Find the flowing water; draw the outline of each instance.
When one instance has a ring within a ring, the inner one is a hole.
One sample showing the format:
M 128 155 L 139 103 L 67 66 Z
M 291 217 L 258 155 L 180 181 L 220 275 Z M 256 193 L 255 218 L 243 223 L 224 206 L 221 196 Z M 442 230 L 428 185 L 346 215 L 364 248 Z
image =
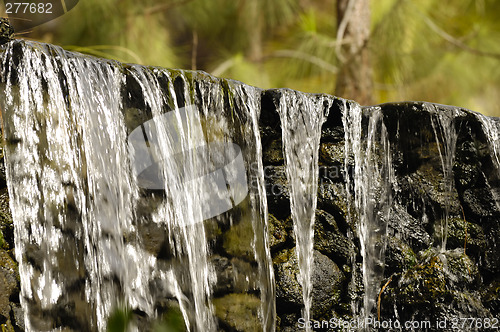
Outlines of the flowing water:
M 381 283 L 383 277 L 387 230 L 392 202 L 392 185 L 395 179 L 391 156 L 391 151 L 386 128 L 383 122 L 381 110 L 377 107 L 365 108 L 365 114 L 368 118 L 367 132 L 363 132 L 363 110 L 358 104 L 349 104 L 344 110 L 343 119 L 345 138 L 345 168 L 344 172 L 347 176 L 346 187 L 350 200 L 354 199 L 354 205 L 358 215 L 358 230 L 361 247 L 363 282 L 364 288 L 363 307 L 361 315 L 364 319 L 372 316 Z M 349 174 L 347 160 L 351 154 L 354 160 L 354 171 L 351 178 Z M 350 192 L 353 184 L 354 192 Z
M 476 112 L 476 116 L 481 123 L 484 131 L 488 140 L 492 157 L 492 161 L 497 168 L 500 173 L 500 122 L 497 120 L 483 115 Z
M 319 147 L 321 136 L 321 128 L 327 114 L 324 109 L 329 110 L 328 98 L 321 96 L 314 98 L 289 90 L 281 90 L 282 94 L 279 109 L 282 127 L 282 135 L 287 177 L 290 187 L 290 203 L 295 235 L 299 268 L 299 280 L 302 287 L 303 300 L 304 304 L 303 317 L 307 323 L 311 318 L 310 312 L 312 299 L 312 284 L 311 280 L 313 265 L 313 257 L 314 225 L 317 200 Z M 305 329 L 310 332 L 310 326 Z
M 491 157 L 492 161 L 496 168 L 499 179 L 500 181 L 500 122 L 496 119 L 490 118 L 476 112 L 476 116 L 481 123 L 488 140 Z M 500 192 L 495 191 L 490 189 L 494 198 L 496 206 L 500 211 Z
M 15 230 L 16 258 L 19 263 L 22 287 L 20 299 L 25 311 L 27 331 L 55 329 L 62 323 L 48 319 L 55 313 L 76 329 L 105 331 L 108 317 L 115 307 L 123 303 L 146 316 L 156 318 L 161 303 L 175 299 L 190 331 L 217 331 L 217 324 L 213 302 L 213 288 L 218 280 L 212 262 L 207 225 L 234 225 L 247 217 L 251 226 L 251 249 L 259 270 L 243 277 L 245 281 L 238 291 L 258 294 L 261 304 L 257 319 L 265 331 L 273 331 L 275 322 L 274 283 L 267 234 L 267 207 L 258 123 L 260 90 L 232 82 L 211 81 L 194 86 L 187 73 L 137 66 L 123 66 L 117 63 L 68 53 L 59 48 L 41 44 L 21 42 L 9 45 L 3 56 L 2 91 L 4 131 L 7 142 L 5 153 Z M 165 248 L 167 259 L 151 253 L 149 240 L 140 234 L 146 226 L 168 235 L 170 248 Z M 145 204 L 152 211 L 146 214 Z
M 423 104 L 424 109 L 429 111 L 431 115 L 431 122 L 435 136 L 442 167 L 445 198 L 445 211 L 444 220 L 441 226 L 442 230 L 442 237 L 441 250 L 445 252 L 447 243 L 449 215 L 450 213 L 450 205 L 453 198 L 452 195 L 454 187 L 454 183 L 453 168 L 455 156 L 456 146 L 458 135 L 455 125 L 454 120 L 456 116 L 456 109 L 441 107 L 441 109 L 437 109 L 435 105 L 427 103 Z
M 235 82 L 216 79 L 204 74 L 128 65 L 66 52 L 59 48 L 37 43 L 18 41 L 9 44 L 3 52 L 0 95 L 6 144 L 5 154 L 11 209 L 14 218 L 16 255 L 21 278 L 21 300 L 27 331 L 54 330 L 64 325 L 74 329 L 93 331 L 105 331 L 109 315 L 121 304 L 132 308 L 139 316 L 157 318 L 170 307 L 178 308 L 189 331 L 217 331 L 220 318 L 216 313 L 227 294 L 221 291 L 217 261 L 237 261 L 223 272 L 229 275 L 230 298 L 242 298 L 234 306 L 258 301 L 258 309 L 242 319 L 264 331 L 274 331 L 276 318 L 274 276 L 267 235 L 268 217 L 259 123 L 261 90 Z M 353 315 L 372 319 L 383 278 L 387 231 L 396 183 L 388 132 L 380 106 L 360 108 L 355 102 L 344 101 L 342 119 L 345 139 L 344 168 L 348 206 L 348 221 L 359 236 L 364 293 L 361 311 L 353 304 Z M 278 91 L 283 147 L 304 307 L 302 315 L 305 321 L 311 321 L 314 230 L 318 183 L 318 165 L 321 130 L 333 101 L 329 96 L 311 95 L 283 89 Z M 458 133 L 455 127 L 456 109 L 422 104 L 429 114 L 443 173 L 442 190 L 446 195 L 441 250 L 446 250 L 447 230 L 453 187 L 453 167 Z M 500 127 L 498 121 L 477 114 L 488 137 L 493 163 L 500 171 Z M 231 229 L 236 229 L 237 245 L 227 243 Z M 357 279 L 354 255 L 352 280 Z M 168 239 L 165 243 L 155 244 L 154 238 Z

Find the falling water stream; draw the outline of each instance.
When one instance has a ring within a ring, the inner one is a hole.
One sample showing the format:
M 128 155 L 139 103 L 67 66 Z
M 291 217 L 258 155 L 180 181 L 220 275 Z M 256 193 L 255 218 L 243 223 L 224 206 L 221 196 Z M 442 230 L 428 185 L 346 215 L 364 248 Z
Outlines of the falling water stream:
M 476 116 L 481 123 L 484 131 L 487 137 L 489 145 L 489 149 L 491 153 L 491 157 L 492 161 L 496 168 L 499 179 L 500 179 L 500 124 L 498 121 L 478 113 L 477 112 Z M 496 206 L 500 211 L 500 192 L 491 191 L 493 195 Z
M 500 173 L 500 125 L 499 121 L 493 119 L 485 116 L 481 114 L 477 113 L 476 115 L 478 119 L 481 123 L 484 131 L 488 140 L 490 146 L 490 150 L 492 153 L 492 160 L 494 164 L 497 168 Z
M 424 102 L 423 107 L 431 113 L 431 123 L 435 136 L 438 150 L 443 172 L 443 179 L 445 198 L 445 212 L 444 219 L 441 226 L 442 230 L 442 236 L 441 251 L 446 251 L 446 247 L 448 234 L 448 226 L 450 215 L 450 206 L 453 198 L 452 195 L 454 186 L 453 167 L 455 156 L 456 146 L 458 135 L 454 122 L 456 115 L 455 109 L 450 108 L 437 110 L 435 105 Z
M 41 44 L 20 42 L 5 49 L 3 59 L 2 108 L 4 112 L 4 133 L 8 143 L 5 152 L 15 230 L 16 258 L 19 263 L 22 287 L 20 299 L 24 308 L 27 331 L 56 329 L 61 322 L 44 319 L 56 313 L 70 317 L 65 324 L 84 330 L 105 330 L 107 318 L 117 305 L 123 303 L 149 317 L 156 317 L 161 297 L 175 298 L 189 331 L 217 331 L 217 324 L 213 302 L 213 286 L 218 281 L 212 263 L 206 224 L 229 225 L 242 222 L 241 218 L 249 218 L 252 231 L 251 247 L 258 270 L 244 277 L 239 290 L 257 294 L 261 304 L 256 318 L 264 331 L 273 331 L 275 322 L 274 283 L 267 235 L 267 209 L 258 122 L 260 90 L 234 82 L 209 82 L 195 86 L 189 75 L 164 69 L 130 66 L 66 52 L 59 48 Z M 162 260 L 147 250 L 148 240 L 139 237 L 139 229 L 148 223 L 168 235 L 172 259 Z M 148 217 L 138 206 L 146 201 L 156 206 Z
M 303 318 L 308 322 L 311 318 L 310 314 L 312 298 L 312 283 L 311 279 L 313 266 L 313 257 L 314 225 L 317 200 L 318 178 L 318 167 L 319 147 L 321 136 L 321 128 L 329 108 L 328 99 L 321 96 L 314 98 L 289 90 L 282 90 L 279 109 L 282 127 L 282 135 L 287 177 L 290 187 L 290 204 L 297 249 L 297 255 L 300 273 L 299 280 L 301 285 L 304 305 Z M 310 327 L 306 326 L 306 331 L 310 331 Z
M 354 171 L 351 178 L 346 163 L 344 173 L 348 175 L 346 182 L 347 193 L 351 191 L 351 182 L 355 191 L 348 196 L 354 199 L 354 203 L 359 219 L 358 226 L 363 262 L 362 268 L 364 291 L 362 317 L 367 318 L 371 317 L 383 276 L 384 268 L 384 255 L 386 244 L 387 228 L 392 202 L 392 186 L 395 179 L 391 156 L 391 151 L 386 128 L 383 122 L 381 110 L 377 107 L 365 108 L 365 113 L 368 117 L 367 133 L 363 132 L 362 124 L 363 120 L 363 110 L 359 105 L 349 104 L 344 110 L 343 118 L 345 137 L 345 149 L 346 161 L 350 154 L 354 157 Z

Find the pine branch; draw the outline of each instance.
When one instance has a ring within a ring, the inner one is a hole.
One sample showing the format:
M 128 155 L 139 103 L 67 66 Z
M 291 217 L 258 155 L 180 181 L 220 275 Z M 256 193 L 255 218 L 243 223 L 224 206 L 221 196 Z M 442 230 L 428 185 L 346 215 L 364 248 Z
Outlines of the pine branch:
M 473 54 L 495 58 L 500 59 L 500 53 L 489 52 L 480 50 L 472 47 L 464 43 L 458 39 L 449 34 L 437 25 L 431 18 L 426 15 L 415 6 L 417 12 L 423 19 L 425 24 L 437 34 L 445 40 L 457 47 Z

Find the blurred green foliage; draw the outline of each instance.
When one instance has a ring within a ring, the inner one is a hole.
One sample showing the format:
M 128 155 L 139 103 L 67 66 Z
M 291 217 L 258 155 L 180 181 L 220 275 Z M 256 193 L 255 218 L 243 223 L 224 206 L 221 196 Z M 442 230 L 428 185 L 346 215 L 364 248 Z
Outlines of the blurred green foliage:
M 125 308 L 118 308 L 114 310 L 108 318 L 107 325 L 107 332 L 126 332 L 128 327 L 131 322 L 133 317 L 132 313 L 129 309 L 124 307 Z
M 82 0 L 74 9 L 60 18 L 37 28 L 31 34 L 31 38 L 62 45 L 69 49 L 128 62 L 177 68 L 204 70 L 218 76 L 231 78 L 264 88 L 288 87 L 308 92 L 333 93 L 339 61 L 335 52 L 337 20 L 336 15 L 336 0 L 148 0 L 141 1 L 122 0 Z M 466 107 L 490 115 L 500 116 L 500 42 L 500 0 L 371 0 L 371 37 L 367 44 L 371 52 L 377 102 L 408 100 L 423 100 Z
M 184 322 L 181 312 L 177 309 L 171 309 L 164 313 L 161 318 L 153 322 L 152 323 L 152 327 L 146 329 L 154 332 L 185 332 L 186 328 Z M 107 323 L 107 332 L 127 332 L 132 325 L 137 325 L 138 323 L 135 318 L 133 312 L 126 306 L 122 305 L 117 307 L 108 318 Z M 145 330 L 145 326 L 139 326 L 139 330 Z

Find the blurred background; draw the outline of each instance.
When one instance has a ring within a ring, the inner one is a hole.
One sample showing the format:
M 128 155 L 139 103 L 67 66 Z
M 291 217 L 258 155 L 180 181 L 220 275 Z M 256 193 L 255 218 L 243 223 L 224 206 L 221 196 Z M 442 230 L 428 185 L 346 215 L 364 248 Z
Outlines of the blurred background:
M 492 116 L 500 116 L 500 1 L 496 0 L 141 0 L 80 0 L 77 6 L 66 14 L 17 37 L 31 39 L 61 45 L 66 49 L 127 62 L 174 68 L 203 70 L 216 76 L 234 79 L 263 88 L 276 88 L 285 87 L 308 92 L 327 93 L 355 100 L 364 105 L 407 100 L 421 100 L 464 107 Z

